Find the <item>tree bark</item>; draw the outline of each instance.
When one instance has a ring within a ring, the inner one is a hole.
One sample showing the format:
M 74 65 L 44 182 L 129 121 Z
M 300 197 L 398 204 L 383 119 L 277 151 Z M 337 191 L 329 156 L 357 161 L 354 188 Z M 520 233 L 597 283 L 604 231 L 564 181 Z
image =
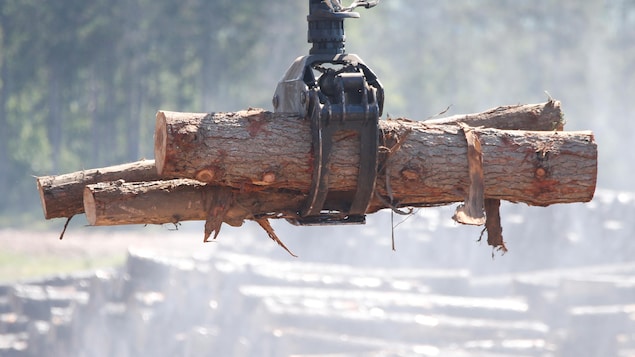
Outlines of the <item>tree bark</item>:
M 311 182 L 312 159 L 309 122 L 291 115 L 276 114 L 260 110 L 251 110 L 234 113 L 198 114 L 190 113 L 158 112 L 155 133 L 155 157 L 158 171 L 162 175 L 195 179 L 215 185 L 232 187 L 245 190 L 290 190 L 307 193 Z M 594 195 L 597 172 L 597 149 L 592 132 L 547 132 L 474 128 L 473 131 L 482 145 L 484 197 L 543 206 L 555 203 L 588 202 Z M 398 119 L 380 121 L 383 145 L 376 191 L 380 198 L 394 206 L 421 206 L 451 203 L 463 200 L 469 188 L 467 144 L 463 129 L 457 125 L 442 125 Z M 344 132 L 335 138 L 330 167 L 329 188 L 334 191 L 347 192 L 355 189 L 359 156 L 358 139 Z M 383 205 L 373 201 L 369 210 L 374 211 Z
M 82 199 L 83 192 L 86 185 L 102 182 L 122 180 L 131 182 L 134 181 L 154 181 L 159 179 L 156 169 L 154 160 L 144 160 L 136 162 L 108 167 L 79 171 L 62 175 L 37 177 L 36 179 L 45 218 L 48 219 L 66 217 L 71 217 L 74 215 L 84 213 L 84 209 Z
M 210 206 L 206 208 L 206 200 L 214 200 L 211 196 L 218 195 L 219 190 L 226 190 L 232 196 L 229 208 L 222 218 L 223 222 L 233 226 L 241 226 L 244 220 L 262 217 L 292 217 L 304 200 L 304 196 L 288 192 L 242 192 L 231 188 L 210 186 L 195 180 L 180 179 L 145 182 L 106 182 L 86 186 L 83 196 L 84 208 L 88 222 L 92 225 L 155 224 L 176 223 L 189 220 L 207 220 Z
M 177 223 L 184 220 L 205 220 L 202 202 L 202 190 L 204 185 L 196 181 L 182 179 L 180 180 L 141 182 L 127 183 L 120 181 L 99 183 L 87 185 L 83 191 L 83 205 L 89 225 L 145 224 Z
M 426 120 L 425 124 L 452 125 L 456 125 L 462 123 L 474 127 L 480 127 L 493 128 L 505 130 L 550 131 L 562 131 L 564 126 L 563 114 L 561 110 L 561 103 L 552 99 L 545 103 L 503 106 L 490 109 L 481 113 L 456 115 L 448 117 L 435 119 Z
M 250 142 L 242 144 L 254 146 L 266 144 L 271 155 L 288 154 L 278 148 L 277 143 L 272 143 L 267 140 L 259 143 L 254 141 L 255 137 L 267 135 L 272 129 L 286 145 L 293 143 L 303 143 L 302 152 L 307 152 L 311 145 L 308 124 L 294 116 L 276 114 L 276 118 L 284 121 L 279 123 L 291 125 L 298 136 L 282 135 L 287 128 L 283 125 L 278 126 L 270 124 L 272 114 L 257 110 L 252 110 L 235 113 L 202 114 L 158 111 L 155 132 L 155 157 L 159 174 L 168 175 L 173 172 L 179 177 L 196 178 L 205 182 L 213 182 L 224 174 L 224 168 L 216 164 L 235 158 L 231 155 L 237 152 L 228 151 L 222 146 L 223 142 L 218 139 L 241 140 L 250 138 Z M 497 107 L 478 114 L 455 115 L 451 117 L 425 121 L 430 124 L 455 125 L 462 123 L 475 127 L 484 127 L 513 130 L 547 131 L 562 130 L 564 122 L 559 101 L 551 100 L 545 103 Z M 200 145 L 208 146 L 210 150 L 216 150 L 218 156 L 215 163 L 196 172 L 189 172 L 183 167 L 205 160 L 205 155 L 181 157 L 181 149 L 177 147 L 168 147 L 168 141 L 174 146 L 181 146 L 183 151 L 198 150 Z M 207 118 L 207 124 L 213 124 L 202 132 L 207 138 L 194 134 L 189 137 L 179 135 L 178 131 L 198 130 L 195 126 L 202 122 L 202 118 Z M 266 170 L 263 174 L 265 180 L 257 179 L 251 183 L 268 185 L 273 173 Z M 182 127 L 174 125 L 167 131 L 167 119 L 172 122 L 181 121 Z M 290 156 L 291 162 L 303 161 L 304 156 Z M 293 172 L 297 165 L 284 170 L 295 176 L 300 172 Z M 222 119 L 229 127 L 218 126 Z M 206 139 L 211 139 L 211 142 L 202 142 Z M 184 140 L 176 142 L 180 137 Z M 194 160 L 191 164 L 186 160 Z M 188 127 L 191 123 L 195 127 Z M 216 175 L 216 179 L 209 177 Z

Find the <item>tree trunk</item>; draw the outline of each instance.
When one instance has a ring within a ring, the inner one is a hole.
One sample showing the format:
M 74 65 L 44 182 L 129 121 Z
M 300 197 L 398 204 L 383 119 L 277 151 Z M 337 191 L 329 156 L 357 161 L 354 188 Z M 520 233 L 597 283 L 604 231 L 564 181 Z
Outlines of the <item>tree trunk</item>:
M 9 155 L 9 137 L 8 133 L 9 123 L 7 116 L 7 109 L 6 105 L 9 91 L 9 76 L 8 65 L 5 58 L 9 57 L 0 53 L 0 127 L 5 128 L 0 131 L 0 164 L 0 192 L 7 192 L 10 188 L 10 180 L 9 175 L 13 165 L 13 163 Z M 8 202 L 4 201 L 0 206 L 0 211 L 3 211 Z M 4 44 L 2 40 L 0 40 L 0 50 L 4 50 Z M 1 14 L 0 19 L 3 17 Z
M 181 179 L 177 180 L 124 183 L 120 181 L 92 184 L 85 187 L 83 195 L 83 207 L 90 225 L 146 224 L 157 224 L 172 223 L 176 224 L 181 221 L 192 220 L 205 220 L 205 213 L 202 202 L 202 192 L 205 185 L 194 180 Z
M 293 216 L 304 199 L 303 195 L 287 192 L 242 192 L 228 188 L 211 186 L 194 180 L 182 179 L 160 181 L 124 183 L 120 182 L 106 182 L 86 186 L 83 196 L 84 207 L 89 225 L 156 224 L 174 223 L 190 220 L 206 220 L 208 215 L 209 202 L 224 189 L 232 196 L 229 207 L 223 218 L 223 222 L 233 226 L 241 226 L 244 220 L 267 216 L 274 211 L 278 217 Z
M 79 171 L 62 175 L 37 177 L 37 184 L 44 213 L 46 219 L 66 217 L 71 217 L 76 214 L 84 213 L 82 198 L 83 192 L 86 185 L 102 182 L 122 180 L 130 182 L 143 181 L 154 181 L 159 179 L 155 165 L 154 160 L 143 160 L 137 162 L 102 168 Z
M 276 114 L 260 110 L 251 110 L 234 113 L 198 114 L 190 113 L 158 112 L 155 134 L 155 159 L 159 174 L 174 177 L 191 178 L 218 186 L 226 186 L 246 190 L 290 190 L 307 193 L 311 184 L 312 159 L 309 122 L 291 115 Z M 546 132 L 473 128 L 473 132 L 481 143 L 484 197 L 543 206 L 555 203 L 587 202 L 593 197 L 597 173 L 597 148 L 591 132 Z M 442 125 L 399 119 L 380 121 L 382 144 L 376 192 L 381 198 L 395 206 L 424 206 L 462 201 L 469 190 L 467 143 L 463 129 L 457 125 Z M 330 167 L 329 188 L 334 191 L 347 192 L 355 190 L 359 158 L 359 147 L 357 138 L 345 132 L 335 138 Z M 374 201 L 369 210 L 376 211 L 381 205 Z
M 550 131 L 563 131 L 564 123 L 560 102 L 555 100 L 551 100 L 545 103 L 507 106 L 496 107 L 481 113 L 458 115 L 442 118 L 426 120 L 426 124 L 455 125 L 462 123 L 474 127 L 482 127 L 506 130 Z
M 425 121 L 430 124 L 456 125 L 462 123 L 475 127 L 484 127 L 500 129 L 542 131 L 562 130 L 564 123 L 559 101 L 551 100 L 546 103 L 497 107 L 481 113 L 461 115 Z M 224 172 L 215 172 L 219 169 L 218 165 L 212 165 L 197 172 L 186 172 L 182 166 L 190 165 L 185 160 L 205 161 L 205 157 L 180 157 L 179 149 L 167 147 L 168 140 L 178 140 L 178 133 L 167 132 L 166 121 L 182 121 L 182 129 L 174 126 L 169 129 L 176 130 L 197 129 L 192 127 L 187 128 L 189 118 L 193 120 L 192 125 L 198 125 L 207 114 L 165 112 L 159 111 L 157 115 L 155 134 L 155 156 L 159 173 L 166 176 L 175 171 L 179 177 L 195 177 L 202 181 L 215 180 L 207 175 L 217 175 L 217 179 Z M 219 124 L 225 115 L 232 120 L 234 125 L 243 126 L 234 128 L 216 125 L 209 127 L 207 132 L 203 132 L 211 142 L 203 143 L 203 138 L 195 134 L 186 139 L 191 141 L 173 142 L 171 144 L 184 146 L 183 151 L 198 149 L 198 144 L 207 145 L 214 144 L 210 149 L 217 151 L 217 162 L 226 161 L 228 152 L 222 145 L 221 138 L 236 139 L 247 139 L 246 134 L 250 136 L 249 146 L 259 145 L 251 139 L 257 136 L 268 135 L 269 130 L 275 130 L 277 135 L 281 135 L 285 129 L 284 125 L 276 126 L 272 125 L 262 128 L 266 123 L 258 118 L 260 114 L 268 116 L 267 120 L 271 122 L 271 113 L 252 110 L 246 112 L 209 114 L 212 124 Z M 294 116 L 276 114 L 276 119 L 286 120 L 288 125 L 294 126 L 300 136 L 279 137 L 287 145 L 294 141 L 303 143 L 302 150 L 307 153 L 311 145 L 308 125 Z M 264 140 L 270 153 L 276 155 L 284 152 L 284 148 L 279 151 L 276 143 Z M 288 171 L 293 177 L 299 173 L 291 171 L 294 167 L 290 167 Z M 292 161 L 301 161 L 305 158 L 301 155 Z M 228 120 L 224 124 L 231 124 Z

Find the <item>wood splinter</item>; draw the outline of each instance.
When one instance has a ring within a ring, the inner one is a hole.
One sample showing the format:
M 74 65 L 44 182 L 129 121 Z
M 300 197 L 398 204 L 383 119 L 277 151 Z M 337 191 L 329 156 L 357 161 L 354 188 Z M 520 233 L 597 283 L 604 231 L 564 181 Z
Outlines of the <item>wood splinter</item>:
M 470 182 L 465 202 L 457 207 L 453 219 L 459 223 L 471 225 L 483 225 L 486 221 L 484 213 L 484 185 L 483 162 L 483 155 L 480 141 L 474 129 L 462 123 L 460 123 L 467 141 L 467 153 L 469 176 Z
M 481 233 L 481 240 L 483 232 L 487 231 L 488 239 L 487 237 L 488 244 L 496 250 L 500 250 L 503 254 L 507 252 L 507 248 L 503 239 L 502 232 L 503 229 L 501 224 L 500 209 L 500 200 L 494 199 L 485 199 L 484 206 L 485 206 L 486 218 L 485 227 Z
M 269 221 L 267 218 L 257 218 L 256 221 L 267 233 L 269 237 L 273 240 L 280 246 L 288 252 L 291 256 L 296 257 L 298 256 L 296 255 L 290 251 L 282 241 L 278 238 Z

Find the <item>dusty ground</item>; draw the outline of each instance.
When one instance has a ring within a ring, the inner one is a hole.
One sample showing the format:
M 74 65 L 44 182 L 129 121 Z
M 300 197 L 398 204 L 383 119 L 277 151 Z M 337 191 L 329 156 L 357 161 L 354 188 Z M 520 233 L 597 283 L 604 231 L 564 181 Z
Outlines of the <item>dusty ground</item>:
M 107 227 L 69 227 L 63 239 L 59 240 L 59 231 L 37 231 L 25 229 L 0 229 L 0 282 L 13 281 L 45 275 L 51 275 L 79 270 L 88 270 L 119 265 L 124 263 L 129 250 L 149 250 L 158 254 L 183 254 L 188 255 L 198 252 L 217 249 L 219 242 L 204 244 L 202 240 L 202 224 L 183 227 L 177 231 L 170 227 L 129 227 L 125 229 L 114 229 Z
M 10 252 L 21 253 L 35 256 L 52 254 L 69 257 L 78 256 L 94 256 L 125 253 L 130 248 L 138 248 L 158 250 L 179 251 L 188 251 L 203 248 L 201 236 L 197 239 L 191 231 L 183 233 L 174 231 L 161 232 L 151 228 L 146 231 L 137 229 L 129 230 L 111 231 L 107 229 L 103 231 L 88 227 L 84 229 L 68 231 L 62 240 L 59 240 L 59 232 L 46 232 L 9 229 L 0 231 L 0 247 L 3 252 Z

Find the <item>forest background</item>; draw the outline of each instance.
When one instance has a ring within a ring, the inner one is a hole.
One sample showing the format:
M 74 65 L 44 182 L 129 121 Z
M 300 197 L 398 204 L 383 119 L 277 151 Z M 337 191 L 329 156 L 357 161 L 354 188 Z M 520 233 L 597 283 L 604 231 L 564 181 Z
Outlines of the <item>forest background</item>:
M 271 108 L 271 98 L 277 82 L 295 58 L 308 53 L 306 30 L 307 1 L 111 0 L 4 0 L 0 2 L 0 218 L 0 226 L 21 226 L 43 221 L 34 176 L 58 174 L 153 157 L 154 116 L 158 109 L 188 112 L 234 111 L 251 107 Z M 424 120 L 451 106 L 447 114 L 476 112 L 500 105 L 543 102 L 550 96 L 562 102 L 567 130 L 594 130 L 599 147 L 599 187 L 631 191 L 635 152 L 629 144 L 635 130 L 633 107 L 635 100 L 635 0 L 558 1 L 554 0 L 522 1 L 485 0 L 479 1 L 384 0 L 371 11 L 359 10 L 363 18 L 346 22 L 347 52 L 357 54 L 376 72 L 386 91 L 385 115 Z

